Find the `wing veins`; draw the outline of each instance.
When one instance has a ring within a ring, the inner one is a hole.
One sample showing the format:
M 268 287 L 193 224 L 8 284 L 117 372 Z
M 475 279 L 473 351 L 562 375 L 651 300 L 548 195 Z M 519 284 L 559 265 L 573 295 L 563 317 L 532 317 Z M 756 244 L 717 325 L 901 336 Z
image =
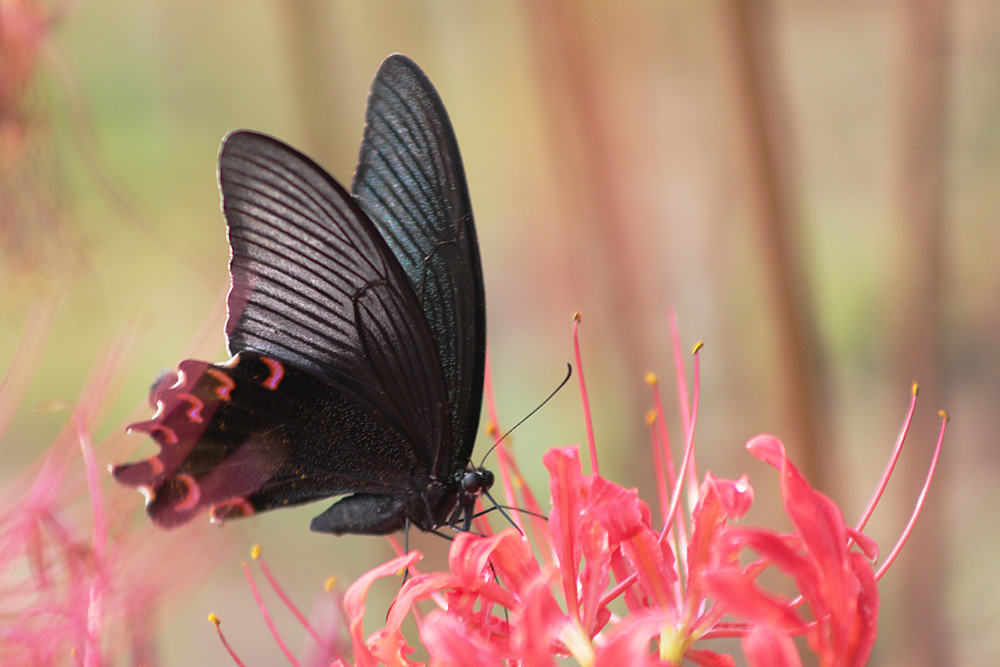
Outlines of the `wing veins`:
M 239 187 L 277 205 L 270 207 L 263 206 L 247 196 L 231 192 L 226 198 L 234 203 L 244 203 L 250 211 L 226 202 L 227 206 L 241 215 L 252 219 L 292 239 L 302 242 L 301 238 L 289 232 L 288 227 L 302 232 L 304 238 L 320 240 L 322 245 L 318 246 L 303 242 L 310 250 L 330 260 L 337 258 L 325 249 L 339 245 L 352 248 L 356 257 L 367 261 L 357 261 L 358 265 L 365 265 L 373 272 L 381 274 L 380 267 L 366 259 L 371 255 L 379 256 L 375 253 L 364 253 L 357 242 L 358 237 L 347 232 L 345 226 L 348 222 L 330 214 L 328 210 L 320 208 L 317 216 L 308 216 L 271 193 L 241 182 Z M 354 218 L 357 222 L 357 215 L 348 207 L 344 210 L 336 206 L 335 211 L 343 218 Z M 231 172 L 238 173 L 259 182 L 260 180 L 230 167 Z M 285 223 L 284 227 L 269 220 L 271 216 Z M 276 208 L 282 209 L 292 215 L 281 214 Z M 307 199 L 319 206 L 311 195 Z M 231 229 L 247 226 L 243 225 L 235 226 L 230 224 Z M 336 242 L 330 242 L 326 235 L 333 237 Z M 369 238 L 365 238 L 366 245 L 371 245 Z M 322 220 L 329 220 L 330 225 L 323 224 Z M 262 213 L 271 214 L 265 218 Z M 369 230 L 363 230 L 366 237 Z M 286 190 L 279 191 L 288 195 Z M 384 269 L 384 262 L 379 263 Z
M 290 292 L 290 296 L 301 297 L 301 300 L 317 305 L 317 310 L 350 325 L 351 319 L 339 312 L 328 308 L 324 301 L 328 300 L 330 295 L 297 275 L 282 271 L 280 264 L 255 256 L 240 262 L 239 269 L 249 276 L 258 278 L 261 282 L 270 283 L 281 290 Z M 344 295 L 345 299 L 351 299 L 373 282 L 369 280 L 351 293 L 319 275 L 312 274 L 317 280 L 325 283 L 335 290 Z M 324 299 L 302 293 L 294 289 L 291 282 L 306 287 L 309 291 L 317 294 Z M 248 239 L 244 239 L 246 243 L 267 251 L 267 247 Z M 307 312 L 310 319 L 322 323 L 327 320 Z M 273 254 L 283 262 L 295 262 L 284 256 Z M 274 273 L 261 271 L 252 265 L 258 265 L 274 271 Z M 259 288 L 254 293 L 261 293 Z

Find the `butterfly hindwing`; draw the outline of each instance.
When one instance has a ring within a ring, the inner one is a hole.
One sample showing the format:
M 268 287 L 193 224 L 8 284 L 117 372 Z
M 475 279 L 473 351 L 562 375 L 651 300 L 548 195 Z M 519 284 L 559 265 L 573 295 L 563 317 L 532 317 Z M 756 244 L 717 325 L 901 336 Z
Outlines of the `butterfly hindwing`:
M 322 381 L 275 359 L 244 351 L 226 363 L 214 364 L 193 360 L 182 361 L 177 372 L 156 386 L 152 395 L 159 409 L 152 419 L 129 426 L 131 431 L 146 433 L 161 446 L 159 455 L 135 463 L 115 466 L 112 471 L 118 482 L 141 488 L 148 497 L 147 512 L 156 524 L 165 527 L 180 525 L 207 508 L 217 521 L 350 492 L 402 495 L 414 481 L 407 472 L 426 468 L 426 461 L 414 458 L 416 449 L 400 445 L 408 440 L 385 421 L 343 393 L 331 392 Z

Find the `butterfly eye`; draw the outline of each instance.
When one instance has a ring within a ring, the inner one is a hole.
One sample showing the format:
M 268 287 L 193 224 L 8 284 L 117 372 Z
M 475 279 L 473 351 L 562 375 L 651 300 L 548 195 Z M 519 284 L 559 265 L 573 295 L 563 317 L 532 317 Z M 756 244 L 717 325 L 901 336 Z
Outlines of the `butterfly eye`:
M 461 484 L 464 491 L 469 494 L 478 494 L 491 488 L 494 482 L 494 474 L 490 471 L 483 468 L 468 472 L 463 478 Z

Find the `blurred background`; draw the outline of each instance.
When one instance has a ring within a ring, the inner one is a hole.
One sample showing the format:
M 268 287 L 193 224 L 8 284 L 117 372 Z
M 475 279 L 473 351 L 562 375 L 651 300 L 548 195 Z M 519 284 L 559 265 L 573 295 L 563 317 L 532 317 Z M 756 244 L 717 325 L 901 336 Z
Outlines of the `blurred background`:
M 141 436 L 124 436 L 123 425 L 151 414 L 146 399 L 152 380 L 184 358 L 225 359 L 222 331 L 228 253 L 214 176 L 221 136 L 241 126 L 271 133 L 301 148 L 347 184 L 356 161 L 368 84 L 386 54 L 405 52 L 426 71 L 445 101 L 461 146 L 476 215 L 485 273 L 493 380 L 502 421 L 511 426 L 555 387 L 572 357 L 571 314 L 581 310 L 583 354 L 603 474 L 655 498 L 644 417 L 652 401 L 643 373 L 654 369 L 673 404 L 668 312 L 675 308 L 685 349 L 703 340 L 699 466 L 724 477 L 749 472 L 765 516 L 777 500 L 776 478 L 742 449 L 746 439 L 764 430 L 781 436 L 815 485 L 837 500 L 851 523 L 868 502 L 905 415 L 912 381 L 920 383 L 920 401 L 901 466 L 869 531 L 886 552 L 896 540 L 917 497 L 939 426 L 938 408 L 952 415 L 941 466 L 912 539 L 882 583 L 881 630 L 873 665 L 983 665 L 1000 661 L 1000 455 L 1000 224 L 1000 4 L 989 0 L 753 2 L 727 1 L 324 2 L 318 1 L 0 0 L 0 361 L 26 362 L 24 334 L 34 346 L 21 400 L 0 410 L 3 485 L 24 477 L 61 431 L 95 361 L 108 354 L 115 367 L 94 423 L 99 468 L 155 451 Z M 201 525 L 155 535 L 140 509 L 141 498 L 106 481 L 105 500 L 146 543 L 149 571 L 192 562 L 141 625 L 156 632 L 139 653 L 152 664 L 226 664 L 206 613 L 216 612 L 236 649 L 254 664 L 277 664 L 281 653 L 266 633 L 239 565 L 256 542 L 291 596 L 307 609 L 331 574 L 345 584 L 392 553 L 385 539 L 312 535 L 307 523 L 325 504 L 274 513 L 209 531 Z M 572 384 L 514 434 L 514 452 L 543 499 L 546 495 L 540 454 L 552 446 L 585 440 L 579 396 Z M 413 537 L 438 565 L 446 549 L 442 539 Z M 392 580 L 376 591 L 369 608 L 385 608 L 399 585 Z M 277 619 L 295 646 L 303 634 L 293 619 Z M 675 409 L 669 429 L 680 440 Z

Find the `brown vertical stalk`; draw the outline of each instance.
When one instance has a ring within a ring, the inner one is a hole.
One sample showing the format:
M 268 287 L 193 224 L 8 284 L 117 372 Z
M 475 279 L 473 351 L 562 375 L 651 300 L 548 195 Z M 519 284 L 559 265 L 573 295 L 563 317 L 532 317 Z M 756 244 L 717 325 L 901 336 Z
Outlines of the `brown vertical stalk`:
M 797 463 L 817 487 L 829 489 L 829 476 L 823 463 L 829 439 L 823 424 L 820 410 L 822 382 L 819 346 L 809 307 L 809 291 L 795 232 L 799 223 L 795 192 L 796 188 L 791 168 L 790 125 L 784 121 L 786 111 L 778 76 L 779 69 L 770 32 L 770 3 L 729 0 L 722 5 L 738 99 L 737 108 L 745 140 L 748 184 L 762 252 L 776 341 L 782 363 L 780 382 L 786 423 L 791 426 L 786 440 Z
M 343 132 L 343 127 L 354 127 L 359 119 L 346 119 L 344 105 L 338 102 L 340 92 L 344 90 L 345 74 L 344 58 L 338 57 L 337 45 L 341 40 L 330 34 L 331 25 L 337 25 L 329 19 L 334 8 L 322 0 L 284 0 L 276 5 L 281 14 L 286 37 L 287 52 L 290 64 L 288 73 L 299 119 L 310 154 L 318 156 L 322 162 L 332 163 L 335 158 L 347 156 L 347 161 L 351 162 L 356 154 L 360 133 Z
M 628 378 L 637 380 L 629 384 L 627 405 L 640 405 L 639 379 L 647 368 L 649 351 L 644 338 L 642 300 L 647 274 L 641 261 L 636 257 L 630 235 L 636 224 L 620 183 L 622 162 L 603 98 L 612 93 L 601 89 L 595 65 L 601 47 L 590 39 L 584 28 L 584 5 L 563 0 L 531 0 L 524 4 L 535 38 L 544 86 L 543 93 L 552 135 L 559 144 L 553 151 L 557 158 L 567 225 L 565 238 L 576 239 L 589 234 L 593 243 L 585 244 L 587 273 L 578 283 L 592 285 L 587 296 L 596 302 L 615 341 L 613 347 L 620 352 Z M 600 275 L 600 288 L 594 290 L 594 275 Z
M 898 304 L 893 347 L 896 380 L 900 386 L 913 379 L 920 382 L 922 403 L 929 409 L 920 411 L 913 432 L 914 442 L 932 443 L 937 427 L 932 408 L 942 407 L 942 347 L 944 240 L 947 58 L 950 8 L 947 0 L 905 0 L 899 5 L 901 34 L 898 62 L 901 83 L 895 117 L 898 122 L 898 215 L 899 273 L 892 302 Z M 900 606 L 892 620 L 895 627 L 884 647 L 887 658 L 900 665 L 940 665 L 949 663 L 943 591 L 945 528 L 943 505 L 932 500 L 927 504 L 907 548 L 907 557 L 901 560 Z M 907 456 L 900 464 L 906 488 L 918 488 L 927 461 Z

